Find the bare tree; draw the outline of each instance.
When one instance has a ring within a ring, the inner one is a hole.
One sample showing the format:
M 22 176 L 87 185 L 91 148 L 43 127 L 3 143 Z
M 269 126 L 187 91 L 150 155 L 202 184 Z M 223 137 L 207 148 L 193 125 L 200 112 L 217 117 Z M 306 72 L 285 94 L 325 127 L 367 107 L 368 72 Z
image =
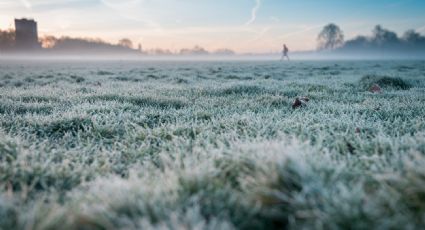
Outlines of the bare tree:
M 12 49 L 15 43 L 15 31 L 13 30 L 0 30 L 0 50 L 8 50 Z
M 341 29 L 336 25 L 332 23 L 327 25 L 322 29 L 322 30 L 318 36 L 317 40 L 318 42 L 318 48 L 324 50 L 332 50 L 339 47 L 343 45 L 344 41 L 344 35 Z
M 119 40 L 118 45 L 131 49 L 133 48 L 133 43 L 130 39 L 126 38 L 122 38 L 124 39 Z
M 379 25 L 378 25 L 374 28 L 373 32 L 373 36 L 372 40 L 377 43 L 380 44 L 398 43 L 399 41 L 399 39 L 396 33 L 386 29 Z
M 420 44 L 424 45 L 425 43 L 425 36 L 423 36 L 419 33 L 414 30 L 411 29 L 411 30 L 406 31 L 403 36 L 403 40 L 409 43 L 414 44 Z

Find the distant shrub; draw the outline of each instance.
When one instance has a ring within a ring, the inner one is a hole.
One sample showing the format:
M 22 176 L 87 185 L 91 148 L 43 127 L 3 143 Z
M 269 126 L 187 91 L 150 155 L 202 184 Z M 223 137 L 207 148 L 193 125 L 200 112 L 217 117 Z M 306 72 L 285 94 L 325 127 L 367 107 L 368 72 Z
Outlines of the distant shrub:
M 380 76 L 374 75 L 367 75 L 363 77 L 362 77 L 359 83 L 359 86 L 364 90 L 368 90 L 375 84 L 376 84 L 383 88 L 386 88 L 398 90 L 406 90 L 411 88 L 411 85 L 406 82 L 402 79 L 397 77 Z

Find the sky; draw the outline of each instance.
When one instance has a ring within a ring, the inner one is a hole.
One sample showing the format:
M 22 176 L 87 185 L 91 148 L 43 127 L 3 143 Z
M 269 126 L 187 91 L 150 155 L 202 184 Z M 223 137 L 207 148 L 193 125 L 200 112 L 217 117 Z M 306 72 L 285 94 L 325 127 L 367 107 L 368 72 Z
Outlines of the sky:
M 407 29 L 414 29 L 425 35 L 425 0 L 265 0 L 0 0 L 0 29 L 14 28 L 13 22 L 14 18 L 34 18 L 38 23 L 40 36 L 46 35 L 99 38 L 115 44 L 120 38 L 129 38 L 136 44 L 141 43 L 144 49 L 164 48 L 173 51 L 198 45 L 210 50 L 228 48 L 240 53 L 264 53 L 280 51 L 282 44 L 287 44 L 291 51 L 313 50 L 317 47 L 316 38 L 321 29 L 328 23 L 335 23 L 341 27 L 347 40 L 358 35 L 370 35 L 374 26 L 379 24 L 402 35 Z

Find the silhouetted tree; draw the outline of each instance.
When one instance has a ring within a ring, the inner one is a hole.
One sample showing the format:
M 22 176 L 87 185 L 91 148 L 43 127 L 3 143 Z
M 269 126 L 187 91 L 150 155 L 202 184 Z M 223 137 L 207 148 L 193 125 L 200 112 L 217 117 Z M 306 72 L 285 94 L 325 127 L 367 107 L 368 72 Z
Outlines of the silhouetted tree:
M 318 36 L 317 40 L 318 42 L 318 48 L 321 49 L 325 49 L 332 50 L 341 46 L 344 44 L 344 35 L 341 29 L 336 25 L 332 23 L 327 25 L 322 29 L 322 30 Z
M 409 30 L 405 32 L 403 36 L 403 40 L 409 43 L 414 44 L 421 43 L 425 42 L 425 37 L 420 34 L 414 30 Z
M 124 39 L 119 40 L 118 45 L 131 49 L 133 48 L 133 43 L 130 39 L 126 38 L 122 38 Z
M 377 25 L 374 28 L 371 36 L 359 36 L 353 39 L 346 41 L 344 45 L 335 50 L 335 53 L 344 54 L 369 55 L 375 55 L 379 57 L 386 57 L 384 56 L 393 57 L 400 56 L 412 58 L 413 57 L 425 57 L 425 36 L 422 35 L 414 30 L 407 30 L 401 38 L 394 32 Z
M 372 40 L 378 44 L 392 44 L 397 43 L 400 41 L 396 33 L 383 28 L 379 25 L 378 25 L 374 28 L 373 32 L 373 36 Z
M 8 51 L 12 49 L 13 49 L 15 42 L 15 31 L 13 30 L 0 30 L 0 51 Z

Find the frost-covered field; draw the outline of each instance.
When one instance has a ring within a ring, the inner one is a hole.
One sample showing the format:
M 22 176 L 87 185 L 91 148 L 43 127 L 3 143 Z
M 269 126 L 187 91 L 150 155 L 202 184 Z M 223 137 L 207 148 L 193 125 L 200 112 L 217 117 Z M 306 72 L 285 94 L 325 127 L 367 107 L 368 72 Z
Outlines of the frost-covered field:
M 425 227 L 425 62 L 192 62 L 15 62 L 2 60 L 0 66 L 0 229 L 219 229 L 303 228 L 316 229 L 417 229 Z M 309 96 L 308 107 L 292 109 L 292 101 L 299 96 Z M 376 83 L 383 89 L 382 93 L 371 93 L 367 90 Z

